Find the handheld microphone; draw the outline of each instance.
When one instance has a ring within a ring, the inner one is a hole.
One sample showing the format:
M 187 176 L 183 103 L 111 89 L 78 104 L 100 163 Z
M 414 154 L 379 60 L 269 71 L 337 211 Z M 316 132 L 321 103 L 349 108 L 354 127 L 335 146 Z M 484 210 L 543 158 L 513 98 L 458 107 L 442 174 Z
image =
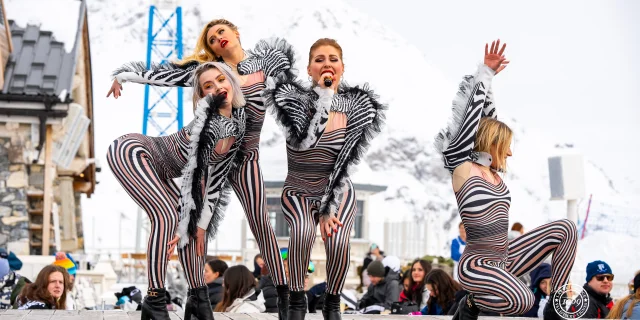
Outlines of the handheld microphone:
M 333 80 L 330 73 L 325 73 L 324 78 L 324 85 L 327 87 L 331 87 L 333 83 Z

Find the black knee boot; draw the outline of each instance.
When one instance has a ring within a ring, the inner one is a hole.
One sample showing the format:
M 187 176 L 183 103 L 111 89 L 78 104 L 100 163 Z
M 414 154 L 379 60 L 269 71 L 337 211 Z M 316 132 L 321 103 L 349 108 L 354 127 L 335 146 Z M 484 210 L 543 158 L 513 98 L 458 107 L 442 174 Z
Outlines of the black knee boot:
M 327 293 L 325 295 L 323 307 L 322 311 L 324 320 L 341 320 L 340 305 L 340 295 L 336 295 Z
M 276 287 L 278 298 L 277 297 L 278 317 L 279 320 L 287 320 L 288 313 L 289 307 L 289 289 L 287 285 L 277 285 Z
M 151 288 L 147 291 L 147 295 L 144 300 L 142 304 L 141 311 L 141 320 L 170 320 L 169 314 L 167 310 L 167 305 L 166 292 L 165 288 Z
M 474 320 L 478 319 L 479 310 L 475 303 L 473 299 L 473 295 L 469 293 L 465 297 L 460 300 L 456 313 L 453 316 L 452 320 Z
M 304 320 L 307 309 L 307 304 L 306 295 L 305 291 L 290 291 L 289 304 L 287 320 Z
M 193 289 L 189 289 L 189 295 L 186 302 L 184 310 L 184 320 L 190 320 L 192 315 L 199 320 L 214 320 L 212 308 L 209 298 L 208 294 L 208 290 L 207 286 L 203 286 Z

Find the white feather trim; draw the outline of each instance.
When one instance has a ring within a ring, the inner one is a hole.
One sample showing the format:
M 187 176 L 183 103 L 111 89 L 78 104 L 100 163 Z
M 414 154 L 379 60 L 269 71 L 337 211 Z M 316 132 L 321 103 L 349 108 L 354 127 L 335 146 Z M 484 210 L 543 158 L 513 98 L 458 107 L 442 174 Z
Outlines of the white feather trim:
M 334 91 L 329 88 L 324 89 L 315 86 L 314 90 L 319 96 L 317 103 L 317 109 L 315 114 L 311 120 L 307 131 L 308 133 L 305 139 L 300 144 L 297 150 L 301 151 L 303 150 L 307 150 L 316 144 L 320 137 L 315 134 L 319 131 L 325 131 L 321 126 L 325 126 L 326 127 L 328 115 L 333 101 Z
M 209 102 L 212 97 L 208 96 L 199 100 L 195 112 L 195 118 L 190 136 L 190 144 L 187 163 L 182 172 L 181 199 L 181 211 L 179 214 L 179 221 L 177 233 L 180 238 L 179 245 L 180 249 L 189 243 L 188 228 L 190 221 L 190 211 L 196 208 L 193 198 L 192 191 L 193 173 L 197 165 L 197 155 L 200 133 L 204 127 L 207 116 L 207 111 L 210 106 Z

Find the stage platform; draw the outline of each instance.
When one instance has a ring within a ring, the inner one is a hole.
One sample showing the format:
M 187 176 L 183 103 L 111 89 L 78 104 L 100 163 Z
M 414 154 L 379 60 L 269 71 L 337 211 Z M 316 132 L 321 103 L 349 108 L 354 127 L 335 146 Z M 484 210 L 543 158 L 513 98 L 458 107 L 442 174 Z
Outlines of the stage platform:
M 0 320 L 50 320 L 54 319 L 67 320 L 139 320 L 141 315 L 139 311 L 127 312 L 117 310 L 107 311 L 71 311 L 37 310 L 0 310 Z M 452 317 L 440 316 L 417 316 L 395 315 L 350 315 L 346 314 L 342 316 L 342 320 L 357 320 L 374 319 L 378 320 L 421 319 L 443 320 L 450 319 Z M 252 314 L 222 313 L 214 313 L 215 320 L 277 320 L 277 314 L 268 314 L 264 313 Z M 183 320 L 183 313 L 170 312 L 171 320 Z M 322 315 L 318 313 L 307 315 L 306 319 L 313 320 L 322 320 Z M 481 320 L 500 319 L 497 317 L 480 317 Z M 514 320 L 521 319 L 531 319 L 529 318 L 509 318 Z

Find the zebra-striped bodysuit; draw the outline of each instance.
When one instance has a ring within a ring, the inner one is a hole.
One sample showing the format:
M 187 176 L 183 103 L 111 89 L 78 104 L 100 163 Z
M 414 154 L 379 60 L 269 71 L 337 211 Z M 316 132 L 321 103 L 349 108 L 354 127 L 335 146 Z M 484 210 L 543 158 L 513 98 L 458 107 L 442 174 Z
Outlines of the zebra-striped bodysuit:
M 147 270 L 149 288 L 163 288 L 166 275 L 167 259 L 167 243 L 173 239 L 179 220 L 177 208 L 181 190 L 172 179 L 182 176 L 182 170 L 187 163 L 190 145 L 191 124 L 176 133 L 162 137 L 150 137 L 140 134 L 127 134 L 117 139 L 110 145 L 107 155 L 107 161 L 116 178 L 131 197 L 148 215 L 151 225 L 147 249 Z M 205 256 L 199 257 L 196 253 L 195 238 L 191 238 L 187 245 L 177 250 L 190 288 L 205 286 L 204 271 Z M 219 154 L 214 150 L 209 154 L 208 165 L 212 168 L 207 179 L 207 187 L 212 186 L 226 177 L 217 174 L 225 170 L 217 170 L 221 164 L 229 165 L 229 160 L 233 159 L 239 146 L 239 142 L 233 142 L 231 148 L 225 154 Z M 244 119 L 244 109 L 234 107 L 233 118 Z M 217 200 L 207 196 L 208 205 L 216 210 Z M 232 125 L 230 120 L 222 119 L 229 122 L 224 125 Z
M 312 249 L 316 236 L 316 228 L 321 216 L 327 217 L 334 216 L 343 224 L 324 240 L 327 257 L 327 292 L 336 295 L 341 293 L 350 264 L 350 234 L 353 227 L 356 210 L 355 190 L 348 176 L 348 168 L 357 163 L 366 150 L 370 139 L 379 132 L 385 107 L 377 102 L 377 97 L 366 88 L 342 86 L 336 95 L 331 89 L 307 89 L 292 79 L 282 79 L 265 92 L 265 104 L 273 106 L 278 120 L 287 130 L 288 173 L 281 199 L 282 208 L 290 227 L 289 260 L 290 290 L 302 291 Z
M 281 200 L 282 208 L 291 231 L 289 243 L 289 288 L 294 291 L 303 291 L 305 278 L 312 248 L 316 238 L 316 232 L 319 221 L 319 207 L 331 173 L 333 172 L 336 159 L 344 143 L 346 130 L 344 126 L 329 132 L 325 132 L 319 140 L 315 148 L 300 151 L 288 146 L 287 149 L 288 173 L 283 190 Z M 343 225 L 337 232 L 331 231 L 331 236 L 325 240 L 325 249 L 327 256 L 327 292 L 334 294 L 339 294 L 343 288 L 349 266 L 350 248 L 350 235 L 354 222 L 356 210 L 356 199 L 354 190 L 350 179 L 346 179 L 347 188 L 342 195 L 339 207 L 335 215 Z
M 517 278 L 531 271 L 546 259 L 548 255 L 553 253 L 551 289 L 553 293 L 567 282 L 575 259 L 577 242 L 577 231 L 574 223 L 565 219 L 540 226 L 509 242 L 508 237 L 508 217 L 511 200 L 509 190 L 503 181 L 496 175 L 499 181 L 496 186 L 484 179 L 478 165 L 473 163 L 470 168 L 470 177 L 455 194 L 461 218 L 467 234 L 467 244 L 460 260 L 458 274 L 461 285 L 472 294 L 477 306 L 481 309 L 506 315 L 524 313 L 532 307 L 535 299 L 530 289 Z M 476 161 L 483 156 L 473 151 L 479 123 L 482 116 L 496 117 L 495 110 L 487 95 L 494 72 L 483 64 L 475 76 L 468 76 L 464 78 L 453 106 L 455 122 L 436 138 L 436 148 L 443 153 L 445 166 L 451 173 L 463 163 Z
M 240 74 L 248 76 L 241 88 L 246 100 L 246 131 L 239 151 L 243 161 L 230 172 L 229 180 L 243 207 L 248 223 L 271 275 L 276 285 L 286 285 L 284 266 L 273 227 L 270 222 L 266 204 L 266 197 L 262 172 L 259 162 L 259 149 L 260 135 L 265 116 L 266 109 L 262 97 L 266 79 L 284 74 L 290 75 L 294 60 L 291 46 L 285 41 L 280 38 L 272 41 L 260 40 L 253 50 L 248 51 L 250 57 L 238 64 L 238 70 Z M 194 61 L 181 66 L 173 65 L 154 66 L 150 71 L 146 69 L 145 64 L 139 63 L 130 63 L 115 71 L 114 75 L 121 83 L 126 81 L 157 86 L 178 86 L 187 87 L 191 86 L 191 72 L 197 67 L 198 63 Z

